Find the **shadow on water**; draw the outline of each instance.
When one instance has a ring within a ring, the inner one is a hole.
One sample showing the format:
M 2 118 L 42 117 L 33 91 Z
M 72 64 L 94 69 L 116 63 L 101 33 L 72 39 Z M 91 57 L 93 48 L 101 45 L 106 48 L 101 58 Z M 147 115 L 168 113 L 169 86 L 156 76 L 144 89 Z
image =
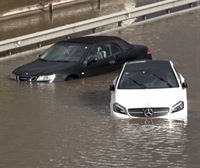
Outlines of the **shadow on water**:
M 110 95 L 108 88 L 107 90 L 96 90 L 82 93 L 78 98 L 83 105 L 84 106 L 86 106 L 95 111 L 96 110 L 98 109 L 99 112 L 102 113 L 109 115 L 110 115 L 109 107 L 109 103 Z

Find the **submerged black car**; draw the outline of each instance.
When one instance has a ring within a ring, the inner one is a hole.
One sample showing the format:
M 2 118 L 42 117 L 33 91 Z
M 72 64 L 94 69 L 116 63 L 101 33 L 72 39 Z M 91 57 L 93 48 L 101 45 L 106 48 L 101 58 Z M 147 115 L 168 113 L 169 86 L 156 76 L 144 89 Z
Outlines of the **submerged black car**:
M 78 78 L 101 74 L 109 72 L 121 68 L 126 61 L 130 61 L 146 59 L 152 59 L 151 54 L 149 50 L 146 46 L 140 45 L 134 45 L 127 42 L 117 37 L 109 36 L 89 36 L 85 37 L 81 37 L 64 41 L 59 42 L 55 44 L 40 55 L 38 59 L 30 63 L 24 65 L 14 70 L 10 76 L 10 78 L 18 81 L 41 82 L 45 82 L 62 81 L 67 80 L 73 78 Z

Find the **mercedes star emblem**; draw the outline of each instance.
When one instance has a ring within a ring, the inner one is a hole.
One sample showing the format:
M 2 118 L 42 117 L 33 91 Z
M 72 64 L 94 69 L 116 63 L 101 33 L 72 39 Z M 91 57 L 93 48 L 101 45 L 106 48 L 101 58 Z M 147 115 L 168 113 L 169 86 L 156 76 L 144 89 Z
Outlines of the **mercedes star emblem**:
M 152 117 L 153 113 L 153 109 L 149 108 L 148 108 L 144 110 L 144 113 L 145 117 Z

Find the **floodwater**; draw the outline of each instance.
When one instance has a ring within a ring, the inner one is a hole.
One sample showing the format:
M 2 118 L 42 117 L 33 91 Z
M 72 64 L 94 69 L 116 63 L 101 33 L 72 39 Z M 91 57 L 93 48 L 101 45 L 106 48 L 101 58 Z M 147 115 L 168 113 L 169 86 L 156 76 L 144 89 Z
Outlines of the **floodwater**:
M 33 5 L 38 3 L 42 3 L 52 1 L 50 0 L 8 0 L 4 1 L 6 0 L 1 0 L 0 3 L 0 12 L 5 12 L 5 11 L 17 8 L 26 6 L 31 5 Z
M 42 4 L 47 3 L 52 1 L 56 1 L 54 0 L 27 0 L 29 1 L 25 0 L 7 0 L 5 1 L 1 0 L 0 3 L 0 12 L 4 12 L 8 10 L 11 10 L 16 8 L 23 7 L 36 4 Z M 132 0 L 132 2 L 136 2 L 137 4 L 137 6 L 144 5 L 150 3 L 158 2 L 159 1 L 163 1 L 161 0 Z M 96 0 L 90 0 L 90 3 L 94 3 L 98 1 Z M 104 2 L 109 0 L 100 0 L 101 3 L 106 3 Z M 117 0 L 115 0 L 116 3 Z M 123 2 L 126 3 L 126 1 Z
M 28 16 L 24 17 L 20 17 L 15 19 L 11 19 L 3 21 L 0 21 L 0 41 L 3 40 L 20 36 L 48 29 L 57 27 L 92 18 L 109 14 L 125 10 L 129 10 L 135 8 L 135 6 L 139 6 L 160 1 L 162 0 L 102 0 L 100 6 L 100 10 L 98 9 L 98 5 L 97 0 L 90 0 L 90 1 L 76 5 L 72 5 L 64 7 L 59 9 L 55 9 L 52 15 L 47 10 L 46 12 L 42 11 L 38 14 Z M 15 0 L 5 0 L 7 1 L 0 0 L 0 12 L 5 12 L 6 10 L 24 6 L 32 4 L 46 2 L 51 0 L 19 0 L 21 1 Z
M 90 19 L 96 17 L 105 15 L 125 10 L 129 10 L 130 9 L 135 8 L 136 4 L 135 5 L 135 0 L 110 0 L 102 1 L 100 7 L 100 9 L 98 9 L 98 4 L 96 0 L 91 0 L 91 1 L 79 4 L 74 5 L 70 5 L 62 8 L 56 9 L 53 12 L 53 14 L 50 14 L 49 11 L 42 12 L 42 11 L 38 14 L 26 16 L 8 20 L 2 21 L 0 21 L 0 40 L 3 40 L 20 36 L 40 31 L 46 30 L 52 28 L 69 24 L 84 20 Z
M 199 65 L 200 59 L 199 55 L 200 51 L 200 23 L 196 21 L 200 19 L 200 10 L 146 24 L 127 28 L 117 32 L 112 32 L 108 35 L 117 35 L 133 43 L 138 43 L 148 45 L 152 50 L 154 59 L 168 59 L 172 60 L 179 71 L 183 74 L 189 86 L 188 91 L 188 122 L 163 120 L 159 119 L 149 120 L 136 119 L 128 120 L 122 120 L 111 117 L 109 109 L 110 94 L 108 89 L 117 72 L 88 78 L 49 84 L 37 83 L 39 84 L 20 83 L 9 80 L 8 76 L 13 69 L 36 58 L 38 56 L 23 57 L 4 62 L 0 62 L 0 125 L 0 168 L 75 168 L 79 167 L 90 168 L 130 168 L 134 167 L 139 168 L 157 167 L 180 168 L 199 168 L 200 160 L 200 145 L 199 141 L 200 137 L 199 129 L 200 115 L 199 111 L 200 95 L 199 89 L 200 83 L 200 67 Z

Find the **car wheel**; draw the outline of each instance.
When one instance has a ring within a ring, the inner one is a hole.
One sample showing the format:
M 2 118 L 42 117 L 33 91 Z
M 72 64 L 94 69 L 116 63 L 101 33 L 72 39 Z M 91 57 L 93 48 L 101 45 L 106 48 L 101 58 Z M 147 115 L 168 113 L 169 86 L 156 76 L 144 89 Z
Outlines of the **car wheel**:
M 68 81 L 69 80 L 73 80 L 79 78 L 75 75 L 71 75 L 67 77 L 66 80 Z

